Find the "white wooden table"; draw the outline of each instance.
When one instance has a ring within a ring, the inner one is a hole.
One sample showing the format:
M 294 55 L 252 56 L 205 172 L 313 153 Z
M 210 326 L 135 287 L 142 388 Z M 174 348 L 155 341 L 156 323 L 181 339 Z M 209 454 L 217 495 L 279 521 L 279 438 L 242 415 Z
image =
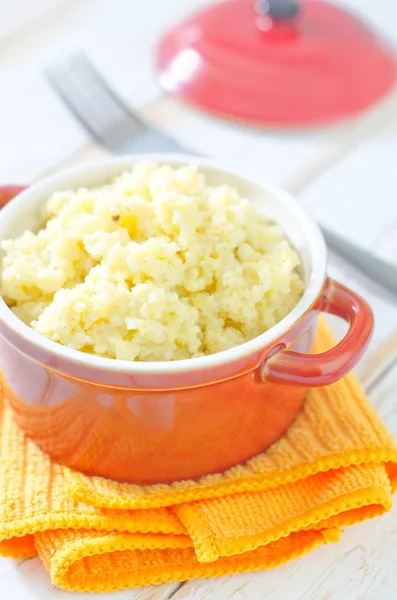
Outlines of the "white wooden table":
M 53 94 L 42 74 L 43 67 L 74 48 L 83 48 L 126 102 L 143 112 L 145 117 L 177 138 L 187 147 L 226 159 L 229 163 L 245 161 L 248 169 L 268 174 L 268 179 L 290 189 L 316 218 L 388 259 L 397 262 L 397 92 L 359 119 L 334 128 L 293 134 L 259 131 L 225 123 L 200 114 L 163 95 L 157 85 L 151 62 L 151 53 L 160 32 L 175 20 L 209 0 L 166 0 L 154 2 L 130 0 L 14 0 L 0 3 L 0 183 L 22 183 L 32 181 L 53 170 L 98 158 L 107 153 L 94 143 Z M 295 600 L 385 600 L 396 596 L 397 507 L 382 518 L 347 529 L 339 543 L 325 546 L 300 559 L 272 571 L 166 585 L 103 595 L 108 600 L 163 600 L 167 599 L 226 600 L 290 599 Z M 330 272 L 364 295 L 372 305 L 376 319 L 376 330 L 370 349 L 359 366 L 358 373 L 372 400 L 391 431 L 397 436 L 397 300 L 387 295 L 341 260 L 331 256 Z M 70 599 L 78 596 L 52 588 L 47 574 L 38 559 L 23 561 L 0 559 L 0 598 L 9 600 Z M 354 9 L 367 18 L 397 46 L 397 2 L 393 0 L 345 0 L 339 3 Z M 80 598 L 93 597 L 83 593 Z

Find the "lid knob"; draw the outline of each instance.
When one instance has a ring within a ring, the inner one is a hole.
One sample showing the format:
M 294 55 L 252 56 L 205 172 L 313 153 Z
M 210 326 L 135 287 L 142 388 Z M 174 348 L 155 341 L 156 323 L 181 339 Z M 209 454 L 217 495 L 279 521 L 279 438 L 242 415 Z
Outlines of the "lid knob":
M 269 17 L 275 21 L 288 21 L 295 18 L 298 14 L 300 9 L 298 2 L 295 0 L 257 0 L 255 4 L 255 9 L 258 14 Z

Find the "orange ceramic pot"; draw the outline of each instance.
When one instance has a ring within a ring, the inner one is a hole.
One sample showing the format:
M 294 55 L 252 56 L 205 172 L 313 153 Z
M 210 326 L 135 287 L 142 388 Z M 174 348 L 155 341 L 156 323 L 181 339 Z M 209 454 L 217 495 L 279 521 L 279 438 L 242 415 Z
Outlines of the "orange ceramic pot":
M 372 312 L 364 300 L 345 287 L 326 277 L 326 248 L 319 229 L 289 194 L 221 167 L 216 162 L 191 156 L 135 155 L 74 169 L 49 178 L 19 193 L 0 213 L 0 239 L 10 238 L 39 225 L 39 209 L 54 190 L 100 185 L 137 162 L 148 159 L 170 164 L 197 163 L 212 183 L 230 183 L 244 196 L 254 202 L 279 224 L 300 255 L 305 286 L 303 297 L 293 311 L 271 330 L 238 347 L 206 357 L 170 362 L 126 362 L 89 355 L 64 347 L 41 336 L 20 321 L 0 299 L 0 360 L 9 396 L 18 424 L 34 442 L 54 460 L 87 473 L 134 483 L 157 483 L 199 477 L 209 473 L 220 472 L 261 452 L 280 437 L 292 423 L 301 408 L 307 387 L 328 384 L 344 376 L 357 363 L 369 340 L 373 327 Z M 341 342 L 328 352 L 320 355 L 309 354 L 315 334 L 318 314 L 322 311 L 337 315 L 349 323 L 348 332 Z

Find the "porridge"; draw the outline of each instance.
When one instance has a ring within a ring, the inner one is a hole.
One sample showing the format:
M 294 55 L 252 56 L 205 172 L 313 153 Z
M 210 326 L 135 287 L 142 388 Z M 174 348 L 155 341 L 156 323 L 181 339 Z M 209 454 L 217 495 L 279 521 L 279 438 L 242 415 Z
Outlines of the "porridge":
M 17 239 L 3 241 L 2 295 L 17 316 L 43 336 L 71 348 L 105 357 L 134 361 L 166 361 L 197 357 L 218 352 L 246 342 L 274 326 L 294 308 L 303 293 L 303 283 L 297 270 L 300 258 L 285 238 L 281 229 L 228 185 L 212 186 L 207 184 L 205 176 L 193 166 L 175 168 L 148 163 L 140 163 L 100 188 L 55 192 L 43 206 L 43 229 L 35 233 L 27 231 Z

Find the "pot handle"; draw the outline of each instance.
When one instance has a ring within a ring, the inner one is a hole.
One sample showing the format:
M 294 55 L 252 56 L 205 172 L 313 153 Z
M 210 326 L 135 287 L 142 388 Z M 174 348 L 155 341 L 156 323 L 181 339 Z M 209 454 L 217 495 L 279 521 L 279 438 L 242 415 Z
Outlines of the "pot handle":
M 374 322 L 373 313 L 367 302 L 354 292 L 340 283 L 328 278 L 326 283 L 324 303 L 319 308 L 324 312 L 335 315 L 345 320 L 349 325 L 348 331 L 344 338 L 332 349 L 324 353 L 309 355 L 286 349 L 281 349 L 263 362 L 260 372 L 260 376 L 263 381 L 277 383 L 301 385 L 307 387 L 314 387 L 328 385 L 344 377 L 358 362 L 370 340 L 372 334 Z
M 15 196 L 22 192 L 27 187 L 25 186 L 8 185 L 6 186 L 0 186 L 0 209 L 6 204 Z

